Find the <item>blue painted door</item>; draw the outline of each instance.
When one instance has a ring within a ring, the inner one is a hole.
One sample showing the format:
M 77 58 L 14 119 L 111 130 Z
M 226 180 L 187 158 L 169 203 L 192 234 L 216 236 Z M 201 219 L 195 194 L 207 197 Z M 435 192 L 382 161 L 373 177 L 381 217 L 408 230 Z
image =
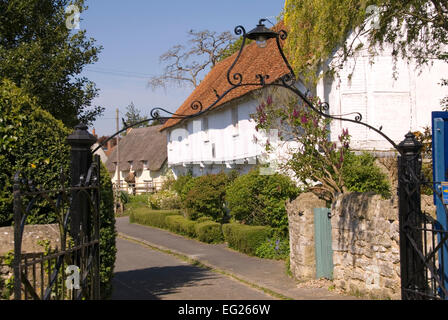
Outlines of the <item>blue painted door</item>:
M 330 209 L 326 208 L 314 208 L 315 243 L 316 269 L 316 278 L 322 278 L 333 279 L 333 254 L 332 247 L 331 226 Z

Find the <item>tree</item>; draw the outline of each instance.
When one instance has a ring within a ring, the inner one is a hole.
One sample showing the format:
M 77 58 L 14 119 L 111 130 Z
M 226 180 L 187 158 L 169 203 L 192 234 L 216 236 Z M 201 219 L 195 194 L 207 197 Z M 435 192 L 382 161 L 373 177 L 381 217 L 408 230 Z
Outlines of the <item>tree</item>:
M 142 115 L 141 110 L 135 107 L 134 103 L 132 102 L 126 107 L 125 121 L 127 125 L 131 125 L 144 120 L 148 118 L 146 115 Z M 143 123 L 134 127 L 140 127 L 147 127 L 149 123 Z
M 194 88 L 198 86 L 201 80 L 203 73 L 214 66 L 218 62 L 220 57 L 229 47 L 234 38 L 230 32 L 223 32 L 218 34 L 209 30 L 197 31 L 191 30 L 187 33 L 190 38 L 189 42 L 189 46 L 180 45 L 176 45 L 160 56 L 160 61 L 166 64 L 163 74 L 150 78 L 148 85 L 154 89 L 160 87 L 166 88 L 169 83 L 173 83 L 182 86 L 186 84 L 193 86 Z
M 65 21 L 73 16 L 64 13 L 68 4 L 76 5 L 81 13 L 88 8 L 84 4 L 84 0 L 0 0 L 0 79 L 7 78 L 11 80 L 28 94 L 36 98 L 40 106 L 66 125 L 72 127 L 82 121 L 90 124 L 103 112 L 104 108 L 97 106 L 92 107 L 92 100 L 98 95 L 98 91 L 93 82 L 84 77 L 79 76 L 84 66 L 96 62 L 101 48 L 94 45 L 95 39 L 87 39 L 85 30 L 77 31 L 68 29 Z
M 434 59 L 442 59 L 448 62 L 448 55 L 446 51 L 448 39 L 448 5 L 446 1 L 438 0 L 334 0 L 327 1 L 313 0 L 308 1 L 296 0 L 288 0 L 285 8 L 284 19 L 289 31 L 286 48 L 291 63 L 297 74 L 301 74 L 309 80 L 316 81 L 318 72 L 329 57 L 340 47 L 338 61 L 327 71 L 334 72 L 343 65 L 347 58 L 351 56 L 358 50 L 366 46 L 372 49 L 376 46 L 388 44 L 392 46 L 392 53 L 395 58 L 401 57 L 408 60 L 414 60 L 419 67 L 429 63 Z M 354 39 L 360 39 L 360 35 L 366 35 L 367 42 L 354 46 L 354 42 L 348 40 L 348 35 L 354 31 Z M 372 55 L 376 54 L 375 50 L 371 50 Z

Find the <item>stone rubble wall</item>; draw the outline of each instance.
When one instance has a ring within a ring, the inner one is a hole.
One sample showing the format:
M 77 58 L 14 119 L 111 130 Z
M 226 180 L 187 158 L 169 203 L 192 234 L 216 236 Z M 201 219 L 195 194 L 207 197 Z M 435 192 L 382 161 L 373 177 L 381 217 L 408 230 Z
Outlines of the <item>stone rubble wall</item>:
M 37 244 L 41 240 L 49 240 L 51 248 L 55 248 L 60 247 L 60 233 L 58 224 L 48 224 L 46 225 L 25 225 L 22 242 L 22 253 L 35 253 L 44 252 L 44 246 Z M 4 290 L 4 283 L 13 276 L 13 271 L 9 266 L 4 263 L 4 255 L 14 249 L 14 227 L 0 227 L 0 299 L 2 299 L 2 293 Z
M 348 292 L 378 298 L 400 299 L 400 264 L 399 241 L 398 204 L 396 197 L 386 201 L 379 195 L 368 193 L 351 193 L 338 195 L 331 208 L 332 242 L 334 270 L 333 274 L 335 286 Z
M 286 209 L 288 214 L 290 243 L 290 269 L 295 278 L 300 279 L 314 279 L 316 275 L 315 248 L 314 233 L 314 208 L 322 207 L 326 207 L 325 201 L 320 199 L 312 193 L 304 193 L 292 201 L 286 204 Z

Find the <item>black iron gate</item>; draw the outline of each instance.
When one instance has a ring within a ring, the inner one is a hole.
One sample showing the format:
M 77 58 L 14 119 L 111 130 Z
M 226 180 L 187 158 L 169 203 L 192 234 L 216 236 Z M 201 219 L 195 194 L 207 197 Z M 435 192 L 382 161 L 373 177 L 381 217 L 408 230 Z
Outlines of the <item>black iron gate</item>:
M 407 300 L 434 299 L 448 299 L 444 262 L 444 253 L 447 245 L 448 233 L 436 219 L 428 213 L 421 211 L 421 188 L 425 186 L 431 188 L 436 195 L 441 198 L 441 192 L 434 189 L 434 182 L 426 180 L 422 173 L 421 143 L 417 141 L 412 133 L 408 133 L 398 147 L 401 153 L 398 159 L 398 185 L 399 207 L 400 240 L 401 282 L 402 299 Z M 447 212 L 445 206 L 445 217 Z
M 20 300 L 25 299 L 45 300 L 56 299 L 60 300 L 71 299 L 100 299 L 99 255 L 100 201 L 100 160 L 97 155 L 92 160 L 91 146 L 97 140 L 87 132 L 87 126 L 79 125 L 67 139 L 71 147 L 71 182 L 67 188 L 67 179 L 61 172 L 59 187 L 53 190 L 44 190 L 34 185 L 32 181 L 18 172 L 14 180 L 14 299 Z M 57 247 L 53 244 L 42 253 L 23 253 L 22 248 L 22 238 L 26 224 L 27 218 L 32 212 L 37 204 L 44 200 L 58 218 L 59 236 Z

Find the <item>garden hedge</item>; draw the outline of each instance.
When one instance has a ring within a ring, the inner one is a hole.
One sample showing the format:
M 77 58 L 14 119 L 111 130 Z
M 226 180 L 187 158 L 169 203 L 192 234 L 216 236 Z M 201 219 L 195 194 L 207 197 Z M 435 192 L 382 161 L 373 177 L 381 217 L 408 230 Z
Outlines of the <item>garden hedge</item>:
M 244 253 L 251 255 L 256 255 L 256 251 L 259 246 L 263 243 L 272 235 L 274 230 L 270 227 L 266 226 L 250 226 L 237 223 L 230 223 L 222 225 L 222 229 L 225 241 L 227 242 L 229 247 Z
M 154 210 L 144 207 L 139 208 L 135 208 L 131 213 L 129 218 L 131 223 L 136 223 L 156 227 L 165 229 L 168 227 L 166 221 L 166 217 L 174 215 L 180 215 L 179 210 Z
M 190 220 L 180 215 L 173 215 L 171 216 L 167 216 L 165 221 L 168 229 L 173 232 L 191 237 L 196 237 L 195 225 L 199 224 L 195 221 Z
M 223 241 L 223 236 L 222 231 L 221 224 L 213 221 L 204 221 L 206 222 L 197 223 L 195 226 L 195 230 L 198 240 L 208 243 L 219 243 Z

